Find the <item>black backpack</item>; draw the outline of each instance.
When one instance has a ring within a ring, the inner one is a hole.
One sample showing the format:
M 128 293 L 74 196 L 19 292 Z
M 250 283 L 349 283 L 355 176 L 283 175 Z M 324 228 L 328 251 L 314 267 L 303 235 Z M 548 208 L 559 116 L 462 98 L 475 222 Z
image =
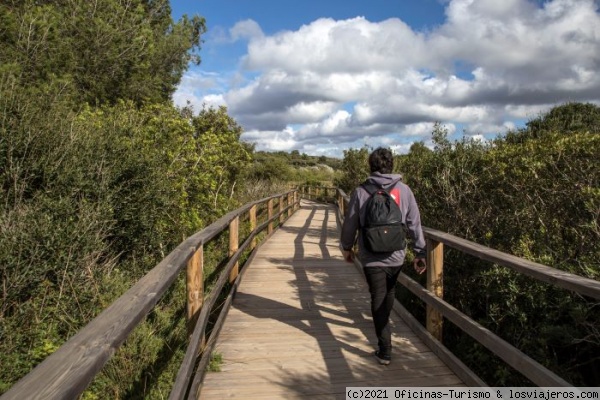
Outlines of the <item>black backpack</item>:
M 365 219 L 362 227 L 363 241 L 366 247 L 370 252 L 377 253 L 387 253 L 399 250 L 403 250 L 406 246 L 406 234 L 404 226 L 402 222 L 402 214 L 399 206 L 389 192 L 392 188 L 384 189 L 371 184 L 363 184 L 362 186 L 370 195 L 365 205 Z

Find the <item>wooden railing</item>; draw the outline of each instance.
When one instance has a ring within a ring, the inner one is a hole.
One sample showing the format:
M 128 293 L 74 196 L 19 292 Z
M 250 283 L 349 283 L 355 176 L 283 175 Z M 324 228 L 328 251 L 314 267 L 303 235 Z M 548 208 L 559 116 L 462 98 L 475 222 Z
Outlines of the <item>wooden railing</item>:
M 250 203 L 224 216 L 184 241 L 130 289 L 3 395 L 0 399 L 75 399 L 84 391 L 114 353 L 154 307 L 185 268 L 187 279 L 187 313 L 190 336 L 188 346 L 170 395 L 170 399 L 196 398 L 197 391 L 209 361 L 214 344 L 241 277 L 239 261 L 244 251 L 254 249 L 257 245 L 257 235 L 266 230 L 265 239 L 299 207 L 299 197 L 296 189 L 288 192 Z M 203 270 L 204 246 L 227 229 L 229 230 L 229 257 L 210 293 L 205 297 Z M 227 297 L 209 337 L 204 338 L 209 317 L 223 289 L 229 281 L 230 285 Z M 239 224 L 241 216 L 246 216 L 250 226 L 250 233 L 243 243 L 239 244 Z M 266 221 L 257 226 L 257 208 L 266 206 Z M 254 256 L 251 252 L 248 261 Z M 279 211 L 274 211 L 276 205 Z
M 472 386 L 485 384 L 464 370 L 462 363 L 442 345 L 442 323 L 444 317 L 522 374 L 538 386 L 555 387 L 572 385 L 537 362 L 530 357 L 443 300 L 444 247 L 449 247 L 478 258 L 508 268 L 536 279 L 595 299 L 600 299 L 600 282 L 565 272 L 489 248 L 443 232 L 423 227 L 427 245 L 427 279 L 425 288 L 405 274 L 400 273 L 399 282 L 415 295 L 426 303 L 426 329 L 403 307 L 397 301 L 396 308 L 406 322 L 439 357 L 456 371 L 463 370 L 457 374 Z M 338 207 L 338 220 L 343 221 L 349 196 L 340 189 L 327 188 L 328 192 L 333 194 L 328 200 L 336 203 Z M 301 187 L 301 193 L 305 193 L 306 197 L 313 199 L 325 195 L 323 189 Z M 362 269 L 361 261 L 355 258 L 356 265 Z
M 349 197 L 338 188 L 309 188 L 305 187 L 250 203 L 224 216 L 203 230 L 186 239 L 136 284 L 2 396 L 2 400 L 9 399 L 76 399 L 87 387 L 114 353 L 148 314 L 185 269 L 187 281 L 187 313 L 190 336 L 188 346 L 169 399 L 195 398 L 217 337 L 244 270 L 239 268 L 239 260 L 246 250 L 252 251 L 257 245 L 257 235 L 266 230 L 265 239 L 299 207 L 299 190 L 305 198 L 329 200 L 337 204 L 338 220 L 342 222 Z M 580 277 L 500 252 L 443 232 L 424 227 L 427 244 L 427 283 L 425 288 L 405 274 L 400 275 L 399 282 L 427 304 L 426 331 L 407 310 L 397 304 L 399 311 L 404 319 L 430 348 L 450 366 L 461 363 L 441 345 L 442 317 L 446 318 L 539 386 L 570 386 L 570 384 L 535 361 L 443 300 L 443 264 L 444 245 L 484 260 L 504 266 L 537 279 L 600 300 L 600 282 Z M 203 270 L 204 246 L 225 230 L 229 230 L 229 257 L 210 293 L 205 296 Z M 209 317 L 223 289 L 230 282 L 227 297 L 209 337 L 205 337 Z M 240 245 L 239 241 L 239 225 L 241 217 L 247 217 L 251 232 Z M 471 386 L 485 384 L 464 370 L 461 376 Z M 266 206 L 266 219 L 258 226 L 257 209 Z M 253 258 L 253 251 L 247 261 Z

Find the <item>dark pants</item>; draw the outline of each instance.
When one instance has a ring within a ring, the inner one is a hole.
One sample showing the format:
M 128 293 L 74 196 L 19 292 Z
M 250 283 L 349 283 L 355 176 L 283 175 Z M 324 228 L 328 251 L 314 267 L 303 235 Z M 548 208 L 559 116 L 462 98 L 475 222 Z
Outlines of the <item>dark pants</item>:
M 365 267 L 364 270 L 369 289 L 371 296 L 371 310 L 380 352 L 386 355 L 391 355 L 392 344 L 391 343 L 391 330 L 389 324 L 389 318 L 394 304 L 396 283 L 401 269 L 400 267 Z

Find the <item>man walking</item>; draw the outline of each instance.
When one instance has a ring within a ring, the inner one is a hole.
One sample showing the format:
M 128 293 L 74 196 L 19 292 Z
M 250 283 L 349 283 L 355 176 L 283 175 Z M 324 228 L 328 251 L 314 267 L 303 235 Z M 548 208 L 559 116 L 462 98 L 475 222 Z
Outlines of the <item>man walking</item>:
M 414 196 L 410 188 L 402 182 L 402 175 L 392 174 L 393 168 L 393 154 L 388 148 L 378 148 L 369 155 L 370 175 L 362 185 L 355 189 L 352 194 L 342 228 L 341 243 L 344 258 L 348 262 L 352 262 L 353 256 L 352 249 L 354 245 L 357 232 L 359 232 L 358 239 L 359 257 L 364 267 L 364 271 L 371 296 L 371 308 L 378 344 L 378 348 L 374 354 L 380 364 L 386 365 L 390 364 L 392 352 L 391 331 L 389 324 L 389 318 L 394 304 L 396 283 L 405 257 L 405 248 L 397 250 L 381 252 L 375 251 L 366 243 L 362 230 L 365 226 L 367 210 L 366 205 L 374 189 L 387 191 L 399 206 L 402 220 L 413 242 L 413 247 L 415 254 L 413 265 L 416 271 L 420 274 L 425 271 L 425 241 L 421 226 L 420 213 Z

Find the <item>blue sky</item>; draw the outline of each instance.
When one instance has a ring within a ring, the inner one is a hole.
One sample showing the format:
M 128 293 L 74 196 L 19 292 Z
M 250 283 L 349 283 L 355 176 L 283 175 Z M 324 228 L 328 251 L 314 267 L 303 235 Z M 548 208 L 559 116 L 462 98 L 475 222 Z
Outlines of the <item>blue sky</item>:
M 555 105 L 571 101 L 600 103 L 600 18 L 597 0 L 314 0 L 299 2 L 267 0 L 171 0 L 174 20 L 184 14 L 205 16 L 208 29 L 200 53 L 203 63 L 188 70 L 172 100 L 181 107 L 189 102 L 198 110 L 205 106 L 227 106 L 229 114 L 244 127 L 243 140 L 255 143 L 258 150 L 294 150 L 313 155 L 342 156 L 343 149 L 382 145 L 391 147 L 398 153 L 405 153 L 416 140 L 430 145 L 432 125 L 439 120 L 455 138 L 466 136 L 487 140 L 519 126 Z

